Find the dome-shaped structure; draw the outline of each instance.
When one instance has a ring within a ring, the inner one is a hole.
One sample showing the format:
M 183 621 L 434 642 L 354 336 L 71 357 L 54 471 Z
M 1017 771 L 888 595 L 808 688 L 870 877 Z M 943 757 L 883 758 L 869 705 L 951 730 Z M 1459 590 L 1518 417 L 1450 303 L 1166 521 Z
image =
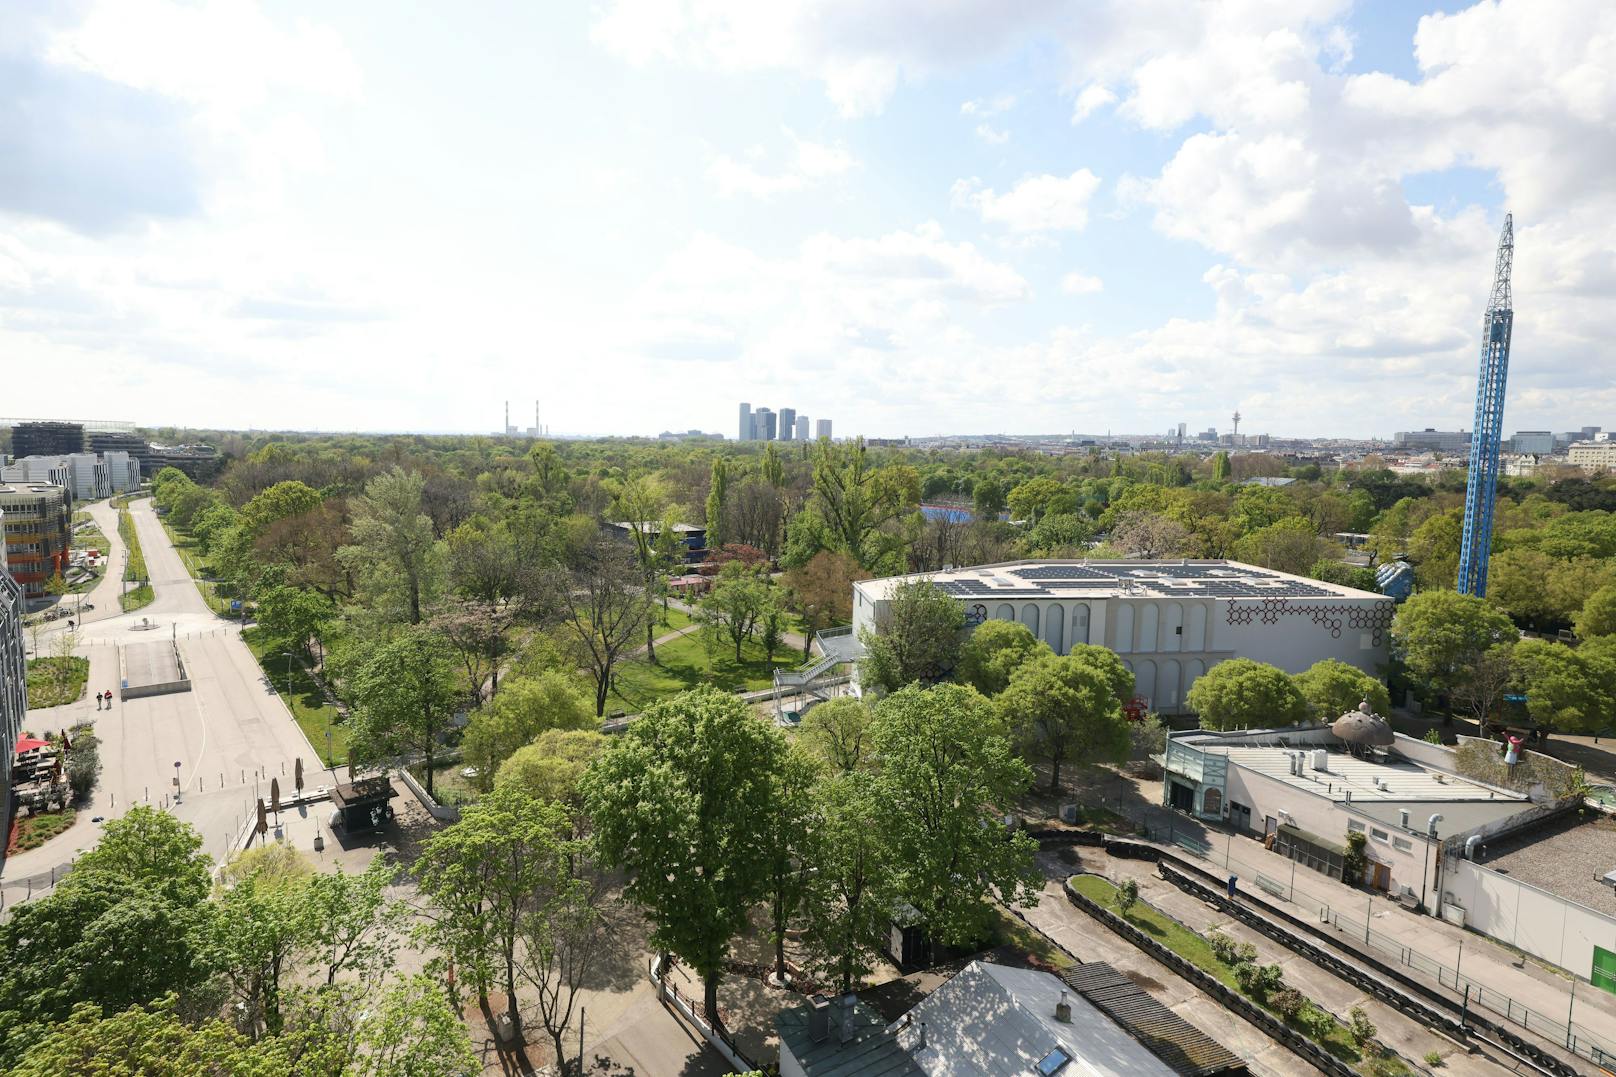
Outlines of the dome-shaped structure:
M 1368 703 L 1365 699 L 1356 710 L 1346 712 L 1332 724 L 1331 729 L 1335 736 L 1352 748 L 1373 748 L 1388 747 L 1395 743 L 1394 733 L 1389 724 L 1384 718 L 1373 713 Z

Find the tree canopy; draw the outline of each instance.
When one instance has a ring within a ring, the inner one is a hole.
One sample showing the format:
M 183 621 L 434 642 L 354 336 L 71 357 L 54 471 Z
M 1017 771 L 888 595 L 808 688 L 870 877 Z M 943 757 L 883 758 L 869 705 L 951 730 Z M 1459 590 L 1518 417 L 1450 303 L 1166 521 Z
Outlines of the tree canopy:
M 1203 727 L 1216 730 L 1228 730 L 1292 725 L 1307 720 L 1311 715 L 1309 704 L 1293 679 L 1276 667 L 1244 658 L 1220 661 L 1195 681 L 1186 697 L 1186 702 L 1199 715 Z

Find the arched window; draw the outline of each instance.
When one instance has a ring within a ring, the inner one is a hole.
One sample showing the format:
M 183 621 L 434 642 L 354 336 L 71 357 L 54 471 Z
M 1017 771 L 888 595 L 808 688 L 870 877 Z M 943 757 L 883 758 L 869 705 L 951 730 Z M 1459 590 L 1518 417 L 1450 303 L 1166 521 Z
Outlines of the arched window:
M 1113 633 L 1115 642 L 1114 649 L 1119 652 L 1125 653 L 1134 651 L 1133 640 L 1134 619 L 1132 603 L 1118 603 L 1115 612 Z
M 1015 612 L 1012 605 L 1008 603 L 1001 603 L 997 608 L 994 615 L 995 619 L 1010 621 L 1015 621 Z
M 1045 612 L 1045 641 L 1057 655 L 1065 653 L 1065 614 L 1064 607 L 1059 603 L 1050 605 Z
M 1040 620 L 1038 607 L 1032 603 L 1028 603 L 1023 606 L 1021 617 L 1022 623 L 1028 627 L 1035 637 L 1039 635 L 1039 628 Z
M 1202 813 L 1208 815 L 1222 815 L 1223 797 L 1222 791 L 1216 788 L 1208 788 L 1203 791 L 1202 802 Z

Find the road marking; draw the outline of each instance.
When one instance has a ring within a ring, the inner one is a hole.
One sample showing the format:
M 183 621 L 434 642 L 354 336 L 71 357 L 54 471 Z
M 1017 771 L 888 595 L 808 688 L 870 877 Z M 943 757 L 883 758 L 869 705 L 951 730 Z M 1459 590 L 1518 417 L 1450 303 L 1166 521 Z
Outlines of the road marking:
M 193 769 L 191 783 L 198 782 L 201 774 L 201 762 L 204 757 L 207 743 L 207 723 L 202 702 L 201 696 L 195 692 L 193 683 L 192 691 L 188 693 L 193 701 L 201 728 L 201 745 Z M 188 663 L 187 670 L 191 669 Z M 188 788 L 188 784 L 182 788 Z

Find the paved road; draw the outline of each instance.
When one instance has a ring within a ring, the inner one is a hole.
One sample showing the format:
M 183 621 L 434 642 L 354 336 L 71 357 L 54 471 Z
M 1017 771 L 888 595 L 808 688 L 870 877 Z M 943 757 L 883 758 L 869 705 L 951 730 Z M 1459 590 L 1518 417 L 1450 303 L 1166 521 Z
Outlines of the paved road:
M 101 744 L 103 772 L 90 807 L 71 830 L 41 848 L 12 856 L 0 869 L 0 894 L 7 903 L 27 895 L 30 880 L 47 879 L 98 839 L 100 828 L 92 816 L 117 817 L 133 803 L 167 804 L 176 816 L 199 828 L 207 851 L 218 858 L 230 847 L 260 794 L 267 798 L 270 778 L 282 778 L 282 789 L 290 790 L 295 759 L 304 759 L 306 785 L 335 785 L 335 775 L 317 769 L 319 757 L 261 671 L 235 626 L 209 611 L 146 499 L 135 503 L 132 512 L 156 596 L 152 604 L 131 614 L 119 613 L 115 596 L 88 616 L 81 626 L 78 652 L 91 659 L 91 681 L 83 701 L 29 713 L 26 727 L 36 733 L 88 719 L 94 722 Z M 115 702 L 110 710 L 97 711 L 94 692 L 117 686 L 117 646 L 175 639 L 192 681 L 192 692 Z M 115 512 L 104 504 L 90 508 L 117 551 L 113 576 L 121 573 L 122 543 L 116 538 Z M 182 795 L 179 805 L 168 804 L 178 761 Z M 65 627 L 65 620 L 42 633 L 42 648 Z

